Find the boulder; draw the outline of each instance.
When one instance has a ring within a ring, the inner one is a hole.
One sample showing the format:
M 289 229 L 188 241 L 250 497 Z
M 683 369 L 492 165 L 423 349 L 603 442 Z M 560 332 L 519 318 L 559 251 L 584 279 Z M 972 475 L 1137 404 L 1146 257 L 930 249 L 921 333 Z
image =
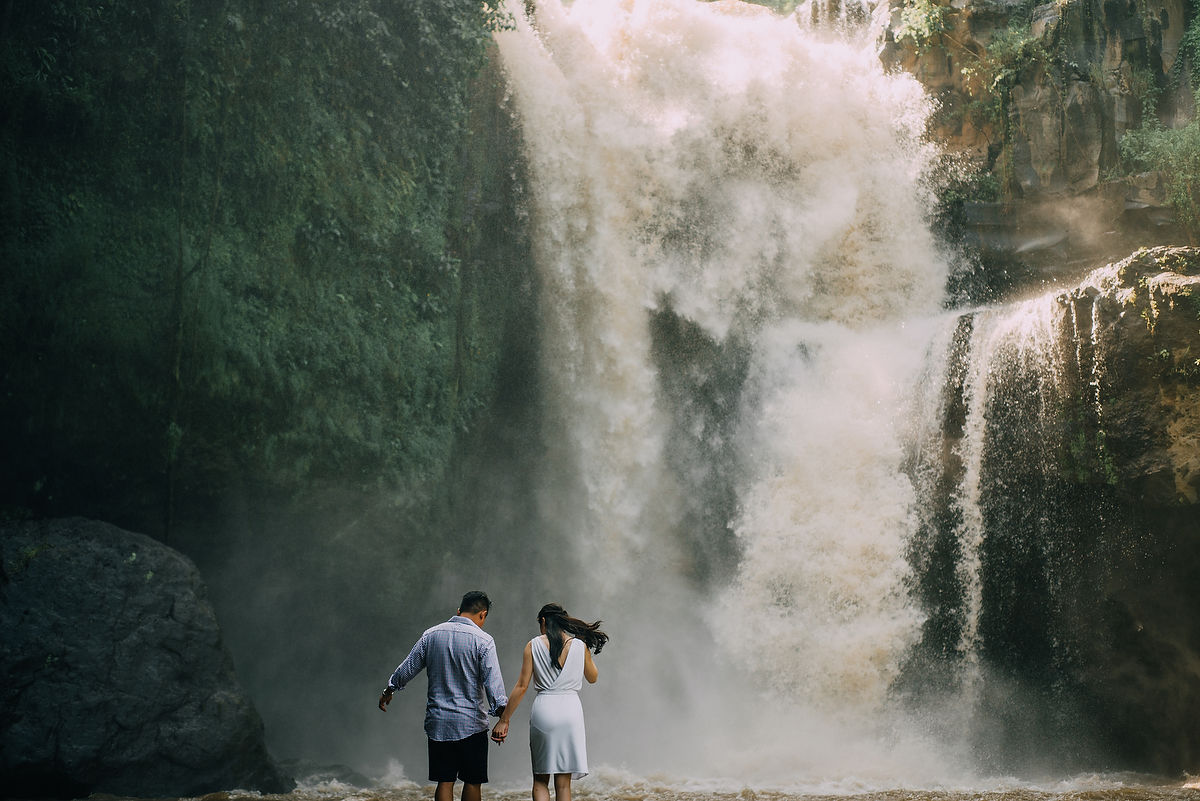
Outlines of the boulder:
M 98 792 L 140 797 L 191 796 L 235 788 L 285 793 L 295 786 L 266 752 L 261 719 L 237 679 L 199 572 L 187 557 L 145 536 L 89 519 L 67 519 L 0 523 L 0 668 L 6 678 L 0 699 L 0 783 L 7 795 L 76 797 Z
M 1142 504 L 1159 508 L 1195 508 L 1200 498 L 1200 248 L 1143 248 L 1128 258 L 1092 273 L 1079 287 L 1063 295 L 1061 302 L 1082 318 L 1088 307 L 1095 307 L 1104 336 L 1096 338 L 1099 385 L 1104 396 L 1107 445 L 1119 465 L 1121 477 Z

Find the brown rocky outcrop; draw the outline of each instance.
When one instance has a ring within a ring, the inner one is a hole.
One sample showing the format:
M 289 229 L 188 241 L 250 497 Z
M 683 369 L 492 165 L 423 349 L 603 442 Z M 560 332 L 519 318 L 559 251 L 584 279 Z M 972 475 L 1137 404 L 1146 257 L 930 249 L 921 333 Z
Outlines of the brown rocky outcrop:
M 1113 491 L 1076 547 L 1087 550 L 1079 587 L 1060 608 L 1062 629 L 1072 629 L 1079 683 L 1103 718 L 1117 746 L 1134 765 L 1166 773 L 1200 769 L 1200 620 L 1194 612 L 1200 607 L 1200 249 L 1152 248 L 1092 273 L 1079 287 L 1059 298 L 1067 308 L 1091 307 L 1096 315 L 1094 390 L 1100 409 L 1096 422 L 1112 462 Z
M 974 683 L 971 742 L 983 766 L 994 771 L 1085 770 L 1101 766 L 1172 774 L 1200 769 L 1200 577 L 1200 248 L 1151 248 L 1093 271 L 1073 288 L 961 317 L 944 379 L 942 442 L 923 449 L 933 470 L 914 471 L 936 481 L 912 558 L 928 618 L 922 641 L 899 687 L 923 708 L 967 674 Z M 960 567 L 967 556 L 978 560 L 979 608 L 969 613 Z M 977 459 L 976 497 L 967 488 L 966 454 Z M 964 497 L 973 498 L 975 529 L 964 531 Z M 966 380 L 981 371 L 987 375 L 985 390 Z M 955 675 L 954 662 L 972 665 Z
M 1191 71 L 1179 49 L 1189 21 L 1183 0 L 1065 0 L 1037 5 L 1017 0 L 892 0 L 875 8 L 881 59 L 886 66 L 915 74 L 940 105 L 929 130 L 932 138 L 979 170 L 993 174 L 1009 200 L 1002 226 L 991 225 L 990 232 L 1004 231 L 1010 251 L 1033 252 L 1057 246 L 1057 256 L 1097 262 L 1114 259 L 1142 244 L 1186 244 L 1169 209 L 1163 209 L 1164 181 L 1156 172 L 1111 180 L 1120 160 L 1119 144 L 1126 131 L 1143 125 L 1143 104 L 1150 98 L 1163 125 L 1180 128 L 1195 116 Z
M 1096 343 L 1101 366 L 1098 380 L 1104 401 L 1103 422 L 1107 435 L 1107 446 L 1118 460 L 1121 476 L 1144 503 L 1165 507 L 1189 507 L 1200 503 L 1200 250 L 1192 248 L 1153 248 L 1140 250 L 1127 259 L 1093 272 L 1078 288 L 1062 297 L 1065 303 L 1095 306 L 1108 332 Z
M 881 58 L 886 65 L 912 72 L 941 104 L 932 131 L 933 137 L 982 166 L 994 167 L 1005 145 L 1010 144 L 1015 184 L 1025 196 L 1088 191 L 1102 183 L 1104 172 L 1118 164 L 1118 143 L 1126 130 L 1141 124 L 1142 102 L 1155 87 L 1166 88 L 1172 75 L 1179 79 L 1162 100 L 1158 112 L 1167 127 L 1179 126 L 1195 116 L 1188 65 L 1176 64 L 1188 20 L 1182 0 L 1153 0 L 1144 4 L 1119 0 L 1068 0 L 1035 6 L 1010 0 L 931 0 L 930 8 L 943 28 L 922 41 L 906 33 L 902 20 L 907 0 L 891 0 L 882 34 Z M 989 101 L 1007 105 L 1007 119 L 976 106 Z M 1007 87 L 1011 98 L 1007 104 L 994 93 Z M 1004 40 L 1010 55 L 999 52 L 994 46 Z

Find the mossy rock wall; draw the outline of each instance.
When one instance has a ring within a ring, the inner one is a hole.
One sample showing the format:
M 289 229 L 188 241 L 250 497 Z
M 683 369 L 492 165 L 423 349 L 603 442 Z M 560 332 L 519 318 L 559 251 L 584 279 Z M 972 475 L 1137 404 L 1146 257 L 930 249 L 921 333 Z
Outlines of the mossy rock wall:
M 514 203 L 514 136 L 499 101 L 498 71 L 489 65 L 490 32 L 502 19 L 473 0 L 345 0 L 322 4 L 212 1 L 75 2 L 8 5 L 0 35 L 0 331 L 4 344 L 0 437 L 6 444 L 0 510 L 8 518 L 84 513 L 162 537 L 180 506 L 250 480 L 286 497 L 328 485 L 413 498 L 438 485 L 450 467 L 456 442 L 484 418 L 493 400 L 508 327 L 530 285 Z
M 1040 4 L 1031 0 L 970 0 L 961 4 L 931 0 L 895 0 L 885 9 L 881 56 L 886 64 L 912 72 L 940 103 L 930 131 L 935 138 L 1001 178 L 1008 193 L 1019 197 L 1091 191 L 1120 165 L 1119 143 L 1126 131 L 1142 127 L 1148 110 L 1172 128 L 1187 123 L 1196 113 L 1191 91 L 1191 55 L 1185 34 L 1194 15 L 1185 0 L 1146 3 L 1078 0 Z
M 880 57 L 887 68 L 909 71 L 921 81 L 937 104 L 928 135 L 945 148 L 950 174 L 949 199 L 972 247 L 1005 252 L 1052 281 L 1070 285 L 1096 266 L 1116 260 L 1141 246 L 1196 244 L 1196 199 L 1188 195 L 1199 165 L 1194 74 L 1200 33 L 1192 3 L 1182 0 L 1158 2 L 1082 0 L 1042 3 L 1032 0 L 892 0 L 877 7 Z

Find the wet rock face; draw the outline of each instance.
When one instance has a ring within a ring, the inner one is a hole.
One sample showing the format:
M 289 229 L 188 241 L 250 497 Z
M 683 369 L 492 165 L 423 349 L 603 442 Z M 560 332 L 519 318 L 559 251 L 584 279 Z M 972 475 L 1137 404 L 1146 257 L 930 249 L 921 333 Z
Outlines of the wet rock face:
M 1044 449 L 1062 455 L 1040 470 L 1031 469 L 1033 449 L 1015 447 L 1016 435 L 997 430 L 994 441 L 1009 443 L 991 469 L 996 489 L 984 514 L 990 526 L 983 559 L 989 567 L 983 622 L 989 659 L 999 673 L 1036 690 L 1061 720 L 1072 721 L 1099 760 L 1170 775 L 1200 767 L 1200 600 L 1200 292 L 1200 249 L 1151 247 L 1090 274 L 1078 287 L 1056 296 L 1058 391 L 1033 397 L 1047 423 Z M 1016 740 L 1026 725 L 992 693 L 991 704 Z M 1003 398 L 1010 411 L 1023 405 L 1018 387 Z M 1011 421 L 1020 427 L 1031 414 L 1018 414 Z
M 189 559 L 149 538 L 96 521 L 73 519 L 0 524 L 0 670 L 6 678 L 0 697 L 0 783 L 6 795 L 76 797 L 98 792 L 147 797 L 190 796 L 236 788 L 286 793 L 295 785 L 266 753 L 261 719 L 237 681 L 201 577 Z
M 1099 382 L 1106 392 L 1106 426 L 1112 430 L 1108 444 L 1123 467 L 1123 476 L 1139 499 L 1153 507 L 1172 508 L 1194 507 L 1200 500 L 1200 248 L 1149 248 L 1095 273 L 1069 296 L 1069 303 L 1098 305 L 1102 324 L 1110 327 L 1110 336 L 1099 344 L 1103 371 Z
M 1200 249 L 1152 247 L 1096 272 L 1065 298 L 1067 307 L 1094 309 L 1101 333 L 1095 337 L 1095 387 L 1101 408 L 1099 419 L 1116 472 L 1111 514 L 1097 514 L 1088 547 L 1095 555 L 1072 602 L 1060 606 L 1062 628 L 1075 627 L 1080 682 L 1108 727 L 1118 753 L 1130 763 L 1167 773 L 1196 770 L 1200 762 L 1200 573 Z M 1118 529 L 1112 521 L 1125 519 Z
M 1027 3 L 998 0 L 935 0 L 930 4 L 942 27 L 920 43 L 907 32 L 901 20 L 907 0 L 891 0 L 881 36 L 881 57 L 885 64 L 912 72 L 940 102 L 941 110 L 932 132 L 935 138 L 983 166 L 993 168 L 1004 144 L 1011 144 L 1013 177 L 1026 197 L 1094 189 L 1119 159 L 1118 144 L 1125 131 L 1141 124 L 1143 99 L 1158 86 L 1167 90 L 1157 107 L 1164 124 L 1173 127 L 1191 119 L 1195 112 L 1187 70 L 1179 71 L 1176 63 L 1187 22 L 1182 0 L 1158 0 L 1142 5 L 1121 0 L 1075 0 L 1049 3 L 1031 8 Z M 973 101 L 988 100 L 988 81 L 1011 88 L 1006 117 L 972 111 Z M 1010 56 L 1001 56 L 996 46 L 1003 39 L 1009 44 Z M 1011 55 L 1017 41 L 1023 42 L 1018 55 Z M 1180 75 L 1183 79 L 1173 86 L 1170 75 Z
M 976 244 L 1015 253 L 1036 266 L 1056 273 L 1055 262 L 1099 264 L 1118 259 L 1140 245 L 1180 245 L 1189 243 L 1172 210 L 1164 206 L 1165 177 L 1157 173 L 1110 179 L 1121 166 L 1120 144 L 1126 132 L 1144 126 L 1146 109 L 1153 106 L 1162 125 L 1179 128 L 1195 116 L 1191 64 L 1184 64 L 1181 43 L 1189 21 L 1182 0 L 1153 0 L 1145 4 L 1118 0 L 1067 0 L 1037 5 L 1015 0 L 882 0 L 875 10 L 880 59 L 888 69 L 906 70 L 918 78 L 938 104 L 930 124 L 931 137 L 974 169 L 990 174 L 1006 202 L 1006 225 L 968 230 L 981 236 Z
M 1173 775 L 1200 768 L 1200 536 L 1200 248 L 1151 248 L 1094 271 L 1075 287 L 1007 307 L 962 315 L 945 376 L 944 442 L 927 449 L 937 483 L 913 560 L 929 622 L 899 688 L 925 707 L 964 675 L 973 683 L 970 742 L 983 769 L 998 773 L 1130 769 Z M 960 564 L 967 553 L 978 559 L 979 617 L 969 619 Z M 973 506 L 963 505 L 967 456 L 978 458 L 978 497 Z M 968 655 L 973 660 L 963 674 L 954 671 Z M 986 373 L 986 385 L 967 380 Z

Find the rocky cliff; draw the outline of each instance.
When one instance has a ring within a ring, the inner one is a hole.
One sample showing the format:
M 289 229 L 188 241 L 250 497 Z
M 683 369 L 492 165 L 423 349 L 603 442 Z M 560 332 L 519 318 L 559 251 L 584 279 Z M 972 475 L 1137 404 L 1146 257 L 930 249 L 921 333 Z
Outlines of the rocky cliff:
M 923 640 L 898 688 L 924 706 L 962 681 L 973 685 L 971 723 L 977 759 L 991 771 L 1131 768 L 1169 774 L 1200 767 L 1200 628 L 1194 611 L 1200 603 L 1200 250 L 1152 248 L 1092 272 L 1077 287 L 960 318 L 956 346 L 947 366 L 941 446 L 933 449 L 937 491 L 911 555 L 928 618 Z M 971 612 L 962 565 L 977 558 L 978 608 Z M 968 476 L 968 459 L 975 459 L 976 478 Z
M 0 781 L 6 797 L 80 797 L 96 792 L 139 797 L 192 796 L 236 788 L 285 793 L 295 786 L 266 752 L 261 719 L 237 680 L 200 575 L 188 558 L 146 537 L 97 522 L 76 518 L 35 523 L 0 523 L 0 669 L 5 677 L 0 713 Z
M 1143 765 L 1163 772 L 1194 771 L 1200 764 L 1200 623 L 1193 611 L 1200 607 L 1200 250 L 1155 248 L 1143 251 L 1097 272 L 1064 299 L 1066 308 L 1093 307 L 1103 334 L 1096 338 L 1094 361 L 1098 366 L 1095 396 L 1102 407 L 1096 418 L 1096 432 L 1112 459 L 1117 500 L 1109 517 L 1099 508 L 1090 533 L 1096 556 L 1089 560 L 1093 567 L 1076 602 L 1064 607 L 1060 626 L 1076 631 L 1070 641 L 1078 651 L 1081 682 L 1098 707 L 1111 715 L 1109 726 L 1120 753 L 1141 756 Z M 1123 526 L 1129 537 L 1122 542 L 1115 537 Z
M 968 222 L 980 243 L 1031 254 L 1049 250 L 1048 259 L 1093 261 L 1116 258 L 1143 244 L 1187 244 L 1187 233 L 1168 200 L 1171 175 L 1147 169 L 1123 143 L 1127 133 L 1151 128 L 1182 129 L 1196 117 L 1192 81 L 1195 33 L 1189 36 L 1191 8 L 1181 0 L 1070 0 L 1041 4 L 1025 0 L 892 0 L 875 8 L 881 59 L 889 68 L 908 70 L 924 84 L 939 104 L 929 134 L 978 174 L 988 176 L 988 192 L 977 192 Z

